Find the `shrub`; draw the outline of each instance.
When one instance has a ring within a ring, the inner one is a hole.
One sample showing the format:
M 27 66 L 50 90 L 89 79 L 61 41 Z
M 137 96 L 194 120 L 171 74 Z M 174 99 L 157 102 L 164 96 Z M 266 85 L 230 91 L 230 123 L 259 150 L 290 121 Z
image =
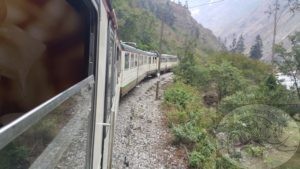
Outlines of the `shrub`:
M 202 164 L 204 163 L 206 158 L 200 153 L 202 152 L 193 151 L 189 156 L 189 166 L 192 168 L 201 168 L 205 165 Z
M 265 148 L 260 146 L 247 145 L 246 147 L 245 145 L 245 152 L 246 152 L 250 155 L 254 157 L 262 157 L 265 150 Z
M 260 61 L 251 59 L 240 54 L 224 53 L 218 53 L 214 56 L 210 58 L 211 62 L 215 63 L 216 64 L 220 64 L 224 62 L 228 62 L 233 66 L 240 70 L 243 77 L 253 82 L 252 83 L 252 84 L 256 84 L 262 82 L 272 71 L 272 66 L 267 64 Z
M 197 143 L 201 138 L 201 137 L 205 137 L 203 135 L 203 130 L 200 128 L 196 126 L 191 122 L 188 122 L 188 123 L 181 125 L 174 126 L 172 129 L 172 131 L 175 137 L 175 142 L 178 143 L 188 144 L 189 145 Z
M 219 169 L 241 169 L 241 168 L 234 164 L 231 160 L 226 157 L 219 157 L 218 159 L 217 157 L 216 164 L 216 168 Z
M 192 152 L 190 153 L 189 158 L 189 164 L 191 168 L 205 168 L 203 169 L 210 168 L 215 168 L 216 162 L 215 164 L 216 158 L 216 150 L 215 146 L 210 140 L 208 136 L 204 131 L 202 136 L 198 141 L 198 142 Z
M 178 110 L 182 111 L 191 107 L 197 108 L 201 103 L 201 101 L 197 95 L 198 95 L 197 91 L 190 86 L 182 83 L 180 82 L 178 82 L 174 84 L 167 89 L 164 94 L 164 99 L 165 103 L 173 105 L 175 105 Z
M 30 151 L 23 146 L 18 146 L 18 145 L 14 143 L 10 143 L 10 144 L 0 151 L 0 168 L 2 169 L 25 168 L 29 167 L 29 163 L 26 159 Z
M 168 112 L 167 115 L 169 124 L 171 125 L 176 124 L 176 125 L 178 124 L 182 124 L 186 123 L 189 119 L 189 117 L 187 113 L 188 112 L 182 111 L 171 111 L 173 112 Z
M 211 75 L 212 81 L 211 79 L 212 84 L 215 84 L 219 99 L 220 100 L 224 97 L 231 95 L 242 89 L 245 85 L 246 81 L 241 75 L 240 71 L 236 68 L 231 65 L 227 62 L 224 62 L 220 65 L 211 65 L 209 69 L 210 77 Z

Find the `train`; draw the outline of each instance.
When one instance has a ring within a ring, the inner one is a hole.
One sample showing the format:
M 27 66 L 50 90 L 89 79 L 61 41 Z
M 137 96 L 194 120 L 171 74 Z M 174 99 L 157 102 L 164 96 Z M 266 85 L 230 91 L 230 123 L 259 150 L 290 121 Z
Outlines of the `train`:
M 116 14 L 110 0 L 84 0 L 74 1 L 64 0 L 40 1 L 14 0 L 8 1 L 0 0 L 0 125 L 0 165 L 3 159 L 9 158 L 5 154 L 11 147 L 15 145 L 16 139 L 31 130 L 33 126 L 44 120 L 58 107 L 88 85 L 91 89 L 91 107 L 88 115 L 87 142 L 87 150 L 85 156 L 85 168 L 95 169 L 106 168 L 111 168 L 114 128 L 120 100 L 121 97 L 127 94 L 143 80 L 150 76 L 158 76 L 163 72 L 171 71 L 179 62 L 178 56 L 149 51 L 144 51 L 131 44 L 120 41 L 117 34 L 118 27 Z M 40 168 L 32 157 L 30 162 L 22 160 L 13 164 L 23 168 Z M 57 133 L 62 133 L 67 126 L 67 122 L 60 122 L 61 127 Z M 57 160 L 62 153 L 49 152 L 45 153 L 41 150 L 41 154 L 52 154 Z M 53 165 L 42 160 L 39 164 L 47 165 Z M 44 146 L 52 151 L 57 147 L 49 149 L 50 143 Z M 23 144 L 22 140 L 17 140 L 17 144 Z M 36 159 L 42 159 L 40 154 L 38 154 Z M 45 160 L 51 161 L 47 155 Z M 51 168 L 50 166 L 43 166 L 42 168 Z M 52 142 L 59 139 L 52 138 Z

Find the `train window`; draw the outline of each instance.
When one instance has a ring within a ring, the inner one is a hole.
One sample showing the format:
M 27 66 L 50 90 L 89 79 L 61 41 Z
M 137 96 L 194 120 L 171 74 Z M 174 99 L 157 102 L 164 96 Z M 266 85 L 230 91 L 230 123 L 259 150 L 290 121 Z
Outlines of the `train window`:
M 140 67 L 142 64 L 142 58 L 141 60 L 142 55 L 139 55 L 138 59 Z
M 130 68 L 134 68 L 134 55 L 135 54 L 131 53 L 130 60 Z
M 149 57 L 149 61 L 148 64 L 151 64 L 151 57 Z
M 138 55 L 136 53 L 135 58 L 135 67 L 139 66 L 138 65 Z
M 129 53 L 125 53 L 125 70 L 129 68 Z
M 78 88 L 87 83 L 84 79 L 88 77 L 89 74 L 93 73 L 93 69 L 89 69 L 89 64 L 92 64 L 95 51 L 91 52 L 95 44 L 96 39 L 93 40 L 95 34 L 96 24 L 92 23 L 96 17 L 91 15 L 95 10 L 89 1 L 49 0 L 0 0 L 0 95 L 0 128 L 10 123 L 17 118 L 31 111 L 31 113 L 24 119 L 15 122 L 14 130 L 5 130 L 12 136 L 20 135 L 16 139 L 0 151 L 0 168 L 29 168 L 33 163 L 38 164 L 35 160 L 44 157 L 48 157 L 49 162 L 53 156 L 58 153 L 54 150 L 68 148 L 58 146 L 70 146 L 65 144 L 61 145 L 59 139 L 71 142 L 77 131 L 69 122 L 70 121 L 79 126 L 83 125 L 78 117 L 92 117 L 90 110 L 85 113 L 76 111 L 82 108 L 76 107 L 80 103 L 71 98 L 67 104 L 62 104 L 63 110 L 58 108 L 52 112 L 48 112 L 57 106 L 72 95 Z M 44 169 L 47 161 L 42 161 L 41 165 L 34 165 Z M 4 137 L 1 131 L 1 140 L 5 139 L 11 141 L 12 137 Z M 67 133 L 61 128 L 72 129 L 73 133 Z M 83 154 L 87 147 L 83 144 L 81 147 Z M 34 116 L 45 117 L 38 123 L 39 118 L 34 118 Z M 90 77 L 87 81 L 91 82 L 94 78 Z M 35 108 L 43 102 L 44 107 L 40 106 Z M 76 90 L 71 86 L 77 85 Z M 87 94 L 84 96 L 88 97 L 93 94 Z M 91 109 L 88 105 L 85 110 Z M 51 101 L 44 103 L 51 98 Z M 84 163 L 80 158 L 81 164 Z M 49 109 L 41 109 L 46 107 Z M 56 144 L 52 144 L 55 140 Z M 30 126 L 35 123 L 36 125 Z

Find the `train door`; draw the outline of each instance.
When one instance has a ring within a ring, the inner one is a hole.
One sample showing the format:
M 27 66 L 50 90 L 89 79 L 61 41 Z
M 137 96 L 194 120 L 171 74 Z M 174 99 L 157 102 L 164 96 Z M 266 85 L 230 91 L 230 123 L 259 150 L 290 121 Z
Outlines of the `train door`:
M 103 120 L 104 119 L 103 123 L 110 125 L 105 127 L 103 132 L 102 159 L 102 166 L 103 168 L 107 168 L 109 164 L 111 154 L 110 149 L 112 141 L 112 133 L 111 128 L 113 124 L 113 118 L 114 113 L 115 113 L 113 109 L 114 103 L 114 98 L 116 93 L 117 71 L 116 72 L 117 63 L 115 38 L 115 34 L 112 28 L 112 24 L 113 23 L 109 22 L 108 32 L 107 53 L 106 77 L 105 94 L 105 107 L 104 116 Z

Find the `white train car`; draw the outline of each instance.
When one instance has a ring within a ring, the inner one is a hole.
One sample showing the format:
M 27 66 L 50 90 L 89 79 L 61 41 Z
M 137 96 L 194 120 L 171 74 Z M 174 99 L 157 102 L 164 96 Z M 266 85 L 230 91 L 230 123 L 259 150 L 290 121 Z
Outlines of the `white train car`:
M 122 96 L 126 94 L 140 82 L 144 79 L 149 75 L 151 74 L 155 74 L 157 70 L 158 59 L 157 58 L 157 54 L 150 52 L 143 51 L 134 47 L 125 44 L 121 44 L 122 48 L 121 61 L 121 92 L 120 92 Z

